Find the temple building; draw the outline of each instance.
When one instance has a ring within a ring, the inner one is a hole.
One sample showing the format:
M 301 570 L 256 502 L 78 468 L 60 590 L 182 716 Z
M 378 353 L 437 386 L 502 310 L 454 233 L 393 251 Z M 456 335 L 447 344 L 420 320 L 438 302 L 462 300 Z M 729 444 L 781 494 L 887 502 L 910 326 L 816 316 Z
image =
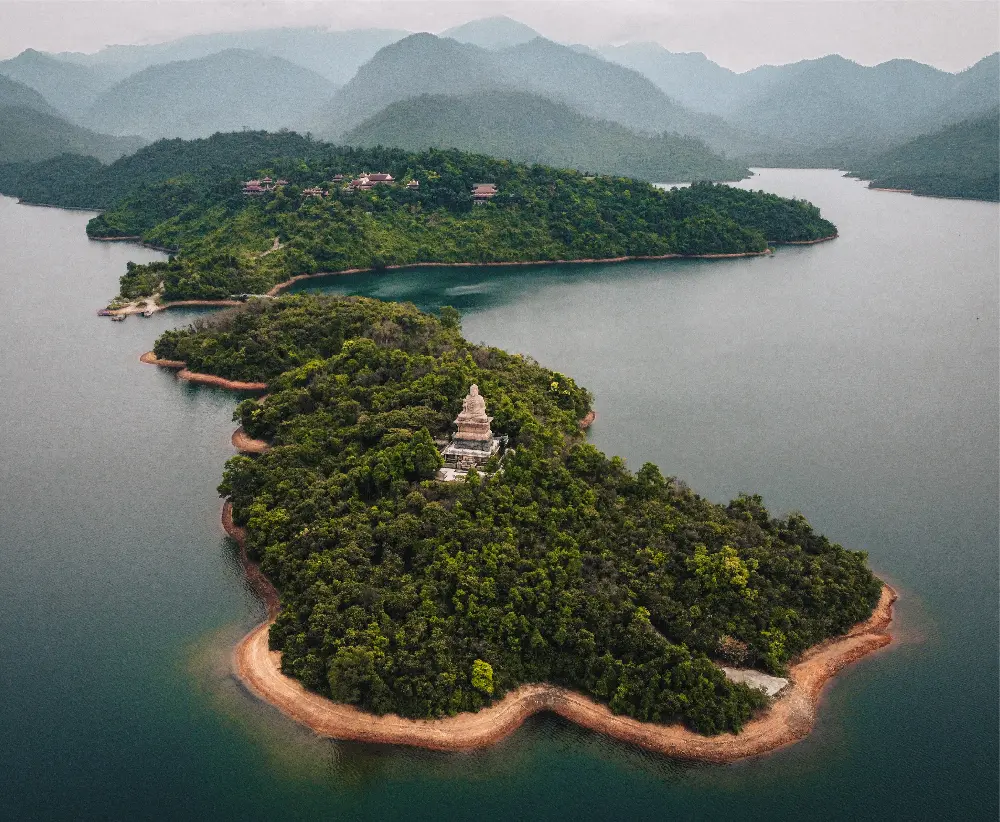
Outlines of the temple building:
M 458 430 L 443 450 L 444 466 L 438 473 L 438 478 L 449 481 L 462 478 L 471 470 L 479 469 L 493 456 L 498 453 L 506 438 L 494 437 L 491 428 L 492 417 L 487 416 L 485 399 L 480 395 L 477 385 L 473 384 L 463 402 L 463 408 L 455 421 Z
M 473 186 L 471 194 L 472 198 L 474 204 L 482 204 L 487 202 L 498 194 L 496 185 L 492 183 L 478 183 Z

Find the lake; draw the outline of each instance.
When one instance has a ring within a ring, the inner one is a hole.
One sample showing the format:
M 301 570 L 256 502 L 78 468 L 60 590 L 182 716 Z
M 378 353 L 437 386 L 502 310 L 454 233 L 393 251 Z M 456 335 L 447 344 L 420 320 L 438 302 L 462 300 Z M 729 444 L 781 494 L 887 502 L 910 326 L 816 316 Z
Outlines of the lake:
M 757 491 L 775 513 L 800 510 L 831 539 L 869 553 L 872 567 L 899 590 L 894 646 L 844 671 L 826 692 L 815 732 L 804 742 L 755 760 L 724 766 L 681 764 L 590 734 L 552 716 L 533 717 L 517 734 L 487 750 L 458 756 L 318 739 L 246 694 L 228 673 L 229 649 L 263 615 L 220 529 L 217 487 L 230 448 L 235 395 L 189 384 L 136 360 L 162 330 L 192 321 L 195 311 L 174 311 L 114 324 L 95 317 L 128 262 L 161 257 L 134 245 L 90 243 L 83 232 L 89 214 L 23 206 L 0 197 L 0 349 L 0 598 L 0 816 L 5 818 L 430 819 L 570 818 L 996 819 L 998 814 L 998 485 L 998 206 L 872 191 L 834 171 L 764 170 L 740 186 L 810 199 L 839 227 L 841 238 L 821 245 L 783 248 L 766 258 L 503 269 L 428 269 L 312 281 L 310 289 L 458 307 L 467 338 L 526 353 L 591 388 L 599 416 L 589 435 L 600 449 L 625 457 L 633 469 L 650 460 L 715 501 Z

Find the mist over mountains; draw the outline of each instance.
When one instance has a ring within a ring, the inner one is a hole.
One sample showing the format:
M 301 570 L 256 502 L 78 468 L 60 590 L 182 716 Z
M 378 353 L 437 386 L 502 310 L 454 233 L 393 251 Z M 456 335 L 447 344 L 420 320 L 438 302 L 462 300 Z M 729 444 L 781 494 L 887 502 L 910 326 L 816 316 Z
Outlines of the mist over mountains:
M 1000 56 L 994 54 L 956 75 L 910 60 L 897 59 L 868 68 L 836 55 L 736 73 L 697 53 L 674 53 L 657 44 L 640 42 L 594 47 L 553 43 L 522 23 L 502 17 L 469 22 L 438 35 L 387 29 L 332 31 L 304 27 L 199 35 L 155 45 L 110 46 L 94 54 L 45 54 L 30 49 L 0 64 L 0 104 L 7 107 L 0 134 L 16 132 L 19 146 L 39 125 L 38 112 L 55 118 L 47 127 L 65 140 L 42 140 L 33 156 L 66 144 L 96 156 L 100 148 L 80 132 L 140 138 L 201 137 L 220 131 L 287 128 L 338 141 L 382 142 L 403 147 L 437 145 L 650 179 L 668 172 L 689 180 L 751 165 L 852 167 L 918 138 L 988 114 L 1000 104 Z M 111 140 L 99 152 L 103 158 L 122 145 Z M 962 143 L 943 141 L 939 150 L 957 150 Z M 14 161 L 0 150 L 0 163 Z M 984 162 L 980 152 L 969 161 Z

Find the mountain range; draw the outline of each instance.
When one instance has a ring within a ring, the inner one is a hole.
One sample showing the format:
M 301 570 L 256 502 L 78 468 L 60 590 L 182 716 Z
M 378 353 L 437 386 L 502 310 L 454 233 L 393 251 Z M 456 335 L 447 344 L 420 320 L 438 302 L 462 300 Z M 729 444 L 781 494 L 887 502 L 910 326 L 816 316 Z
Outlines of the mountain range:
M 836 55 L 736 73 L 697 53 L 674 53 L 653 42 L 594 47 L 554 43 L 521 22 L 497 16 L 456 26 L 439 36 L 384 28 L 333 32 L 311 27 L 200 35 L 154 45 L 108 47 L 96 53 L 47 55 L 30 49 L 0 64 L 0 106 L 7 106 L 7 144 L 25 147 L 42 122 L 26 109 L 64 120 L 48 124 L 55 139 L 40 139 L 32 157 L 67 144 L 104 158 L 121 147 L 112 140 L 104 147 L 72 126 L 97 136 L 194 137 L 243 128 L 310 131 L 329 139 L 391 142 L 400 146 L 448 145 L 520 158 L 644 176 L 683 170 L 682 180 L 719 168 L 720 155 L 735 159 L 729 166 L 761 165 L 854 167 L 917 138 L 987 114 L 1000 105 L 1000 54 L 990 55 L 964 71 L 953 74 L 903 58 L 868 68 Z

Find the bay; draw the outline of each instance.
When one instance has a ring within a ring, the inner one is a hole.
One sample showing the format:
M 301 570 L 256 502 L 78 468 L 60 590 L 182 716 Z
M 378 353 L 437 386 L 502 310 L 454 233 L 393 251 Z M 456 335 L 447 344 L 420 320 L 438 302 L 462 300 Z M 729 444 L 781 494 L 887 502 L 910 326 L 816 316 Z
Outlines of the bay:
M 412 301 L 429 310 L 449 303 L 461 309 L 466 337 L 531 355 L 592 389 L 599 417 L 589 434 L 597 446 L 638 468 L 647 459 L 719 502 L 745 490 L 762 493 L 772 511 L 802 510 L 818 530 L 847 546 L 868 551 L 873 568 L 899 589 L 895 645 L 840 674 L 825 695 L 817 729 L 806 741 L 769 756 L 729 766 L 679 764 L 584 732 L 554 717 L 536 717 L 514 736 L 483 752 L 448 755 L 319 740 L 244 693 L 228 674 L 228 650 L 262 615 L 219 528 L 216 486 L 230 449 L 234 395 L 181 382 L 136 360 L 162 330 L 191 321 L 195 312 L 168 312 L 115 325 L 94 316 L 128 261 L 157 259 L 158 253 L 128 245 L 91 243 L 83 231 L 88 214 L 28 207 L 0 197 L 0 348 L 0 682 L 0 813 L 6 818 L 296 819 L 645 818 L 996 818 L 998 741 L 998 250 L 996 205 L 874 192 L 834 171 L 763 170 L 741 185 L 812 200 L 839 226 L 840 239 L 815 246 L 787 247 L 766 258 L 500 269 L 426 269 L 311 281 L 309 289 Z

